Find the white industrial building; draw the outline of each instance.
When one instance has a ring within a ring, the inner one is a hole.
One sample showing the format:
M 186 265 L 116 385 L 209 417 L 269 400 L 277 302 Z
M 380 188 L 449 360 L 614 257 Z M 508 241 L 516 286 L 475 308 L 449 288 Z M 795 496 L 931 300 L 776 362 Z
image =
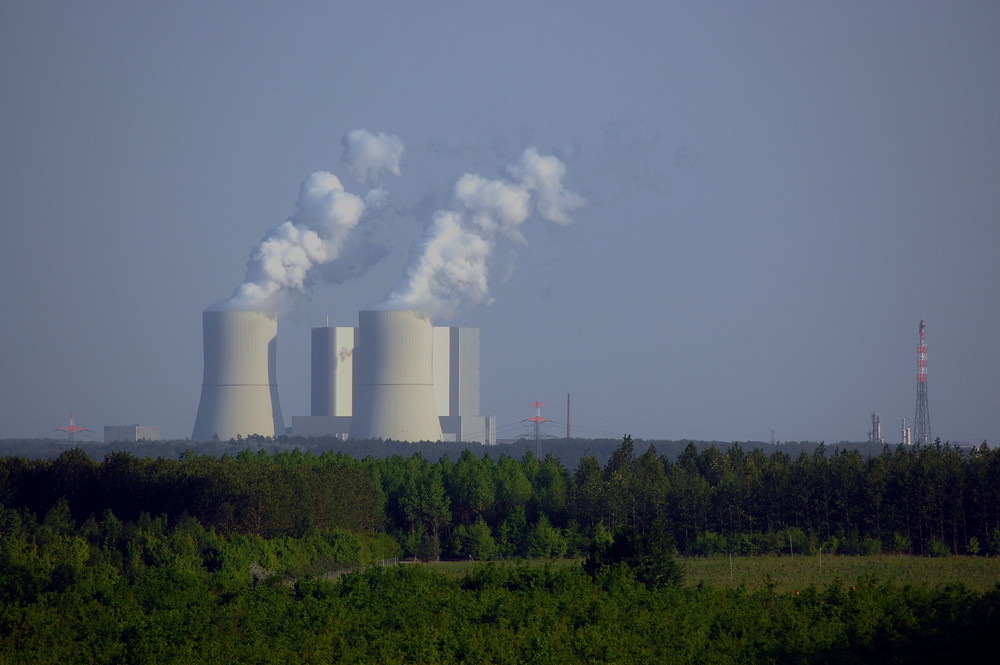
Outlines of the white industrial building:
M 292 417 L 292 434 L 300 436 L 336 436 L 342 438 L 408 441 L 442 441 L 495 443 L 495 418 L 480 415 L 479 329 L 434 326 L 430 314 L 412 310 L 375 310 L 359 312 L 359 327 L 324 327 L 312 329 L 311 392 L 311 416 Z M 258 311 L 211 310 L 203 312 L 204 374 L 200 401 L 192 436 L 192 440 L 227 440 L 255 435 L 271 437 L 285 433 L 278 396 L 276 375 L 277 319 L 274 314 Z
M 480 415 L 479 330 L 474 328 L 434 327 L 429 314 L 411 310 L 378 310 L 359 312 L 359 328 L 336 327 L 314 328 L 312 332 L 312 416 L 292 417 L 292 433 L 301 436 L 337 436 L 342 438 L 417 441 L 495 442 L 495 418 Z
M 155 426 L 127 425 L 113 425 L 104 427 L 104 443 L 123 442 L 135 442 L 144 440 L 151 441 L 155 441 L 160 439 L 160 434 L 159 427 Z

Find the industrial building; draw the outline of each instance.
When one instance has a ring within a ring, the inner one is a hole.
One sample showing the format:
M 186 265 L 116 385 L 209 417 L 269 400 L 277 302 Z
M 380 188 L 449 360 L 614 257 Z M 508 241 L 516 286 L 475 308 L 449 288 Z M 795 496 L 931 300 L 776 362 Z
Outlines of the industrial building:
M 160 439 L 160 434 L 159 427 L 155 426 L 129 425 L 113 425 L 104 427 L 104 443 L 123 442 L 135 442 L 144 440 L 151 441 L 155 441 Z
M 336 436 L 342 438 L 495 443 L 495 417 L 480 415 L 479 329 L 434 326 L 430 314 L 413 310 L 374 310 L 359 312 L 359 327 L 314 327 L 311 337 L 311 415 L 292 417 L 291 433 L 300 436 Z M 203 315 L 204 351 L 204 374 L 200 404 L 192 436 L 192 440 L 230 439 L 255 435 L 272 436 L 285 433 L 277 391 L 276 370 L 277 318 L 271 313 L 252 311 L 206 311 Z
M 375 310 L 359 312 L 359 328 L 335 327 L 314 328 L 312 332 L 312 405 L 311 416 L 292 416 L 292 434 L 302 436 L 333 436 L 357 439 L 389 439 L 401 441 L 444 441 L 495 443 L 495 417 L 480 415 L 479 330 L 474 328 L 435 327 L 429 314 L 412 310 Z
M 255 434 L 272 437 L 285 432 L 277 390 L 276 371 L 277 317 L 271 313 L 256 311 L 222 311 L 210 310 L 203 313 L 204 372 L 200 402 L 191 439 L 205 441 L 215 439 L 226 440 Z

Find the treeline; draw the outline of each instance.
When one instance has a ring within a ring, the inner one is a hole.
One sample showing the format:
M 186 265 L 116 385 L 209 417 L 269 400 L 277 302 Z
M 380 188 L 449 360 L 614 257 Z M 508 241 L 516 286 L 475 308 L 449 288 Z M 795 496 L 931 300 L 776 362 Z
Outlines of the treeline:
M 650 447 L 637 456 L 631 439 L 626 437 L 602 468 L 593 457 L 583 457 L 572 474 L 550 455 L 540 461 L 529 454 L 519 461 L 502 455 L 497 461 L 464 453 L 455 461 L 391 458 L 377 465 L 387 501 L 388 528 L 402 535 L 406 551 L 414 551 L 406 536 L 440 537 L 447 553 L 460 557 L 582 555 L 593 539 L 628 526 L 642 533 L 659 524 L 665 525 L 679 551 L 688 554 L 834 553 L 867 554 L 886 552 L 938 555 L 951 553 L 1000 554 L 1000 452 L 983 445 L 968 452 L 946 444 L 889 448 L 867 459 L 853 449 L 828 451 L 823 445 L 794 459 L 780 451 L 767 456 L 759 449 L 747 452 L 736 444 L 724 452 L 713 446 L 700 450 L 691 443 L 673 461 Z
M 557 458 L 572 472 L 583 457 L 592 457 L 603 467 L 620 444 L 621 438 L 586 439 L 572 438 L 544 438 L 536 445 L 533 439 L 519 439 L 496 445 L 486 445 L 476 442 L 404 442 L 389 440 L 343 440 L 336 437 L 306 437 L 286 435 L 275 437 L 251 435 L 223 441 L 196 442 L 188 439 L 126 442 L 79 441 L 70 445 L 65 439 L 0 439 L 0 457 L 23 457 L 29 459 L 54 459 L 71 447 L 78 446 L 97 462 L 116 452 L 124 452 L 143 457 L 175 459 L 193 455 L 214 457 L 233 456 L 244 450 L 263 451 L 271 455 L 298 451 L 318 455 L 326 453 L 342 453 L 358 459 L 400 456 L 409 457 L 416 451 L 429 460 L 436 461 L 445 456 L 455 459 L 466 449 L 478 457 L 490 456 L 495 459 L 502 453 L 520 460 L 529 452 L 540 458 L 551 455 Z M 722 450 L 738 444 L 746 450 L 760 449 L 766 454 L 782 452 L 794 458 L 803 452 L 812 453 L 820 442 L 792 441 L 773 443 L 755 441 L 739 442 L 645 439 L 636 439 L 635 448 L 641 451 L 653 445 L 658 453 L 674 461 L 690 444 L 701 450 L 714 446 Z M 835 448 L 857 450 L 864 458 L 880 454 L 884 445 L 864 442 L 838 442 Z
M 689 444 L 673 458 L 650 446 L 639 454 L 627 436 L 601 465 L 593 455 L 583 456 L 572 472 L 554 456 L 480 456 L 469 450 L 433 461 L 421 455 L 356 458 L 341 453 L 249 452 L 221 458 L 189 454 L 177 460 L 138 458 L 119 450 L 98 463 L 76 448 L 52 460 L 0 459 L 0 504 L 41 517 L 64 497 L 76 523 L 108 511 L 127 523 L 145 514 L 177 520 L 187 516 L 220 533 L 248 533 L 268 538 L 334 529 L 392 535 L 404 556 L 477 558 L 583 556 L 594 544 L 629 528 L 643 536 L 655 527 L 682 554 L 829 553 L 1000 554 L 1000 453 L 984 444 L 969 451 L 945 444 L 884 447 L 880 454 L 864 457 L 857 450 L 819 447 L 795 456 L 734 445 L 725 450 Z
M 99 516 L 107 511 L 129 523 L 144 514 L 176 520 L 186 516 L 222 533 L 248 533 L 267 537 L 299 535 L 310 529 L 340 528 L 360 532 L 381 532 L 384 526 L 384 500 L 369 468 L 357 460 L 340 454 L 316 456 L 296 452 L 270 455 L 245 451 L 234 457 L 186 456 L 178 460 L 139 458 L 125 452 L 113 452 L 98 464 L 79 448 L 69 450 L 53 460 L 0 459 L 0 504 L 26 510 L 39 518 L 61 499 L 67 500 L 72 515 L 78 523 L 93 515 Z

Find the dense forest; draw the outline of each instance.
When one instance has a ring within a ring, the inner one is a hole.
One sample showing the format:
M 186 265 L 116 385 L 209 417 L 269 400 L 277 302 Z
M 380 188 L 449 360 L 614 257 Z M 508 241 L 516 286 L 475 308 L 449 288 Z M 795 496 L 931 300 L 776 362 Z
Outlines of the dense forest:
M 220 538 L 186 521 L 169 530 L 155 520 L 124 534 L 105 519 L 81 535 L 66 534 L 53 516 L 37 535 L 6 536 L 2 546 L 3 583 L 0 589 L 0 662 L 39 665 L 77 663 L 139 664 L 198 663 L 508 663 L 854 663 L 979 662 L 995 648 L 994 636 L 1000 625 L 1000 590 L 976 594 L 961 587 L 911 588 L 871 580 L 848 586 L 838 583 L 781 594 L 768 589 L 642 584 L 627 565 L 608 566 L 591 576 L 581 566 L 533 568 L 487 564 L 455 580 L 418 566 L 374 567 L 345 574 L 335 581 L 320 577 L 272 575 L 256 561 L 280 565 L 307 554 L 308 542 L 322 550 L 336 547 L 336 541 L 312 536 L 271 542 L 244 536 Z
M 666 530 L 678 552 L 687 555 L 781 553 L 1000 554 L 1000 452 L 986 445 L 964 450 L 945 444 L 887 447 L 867 458 L 854 449 L 817 447 L 794 458 L 785 453 L 688 445 L 672 459 L 651 446 L 639 453 L 628 436 L 614 448 L 603 467 L 593 455 L 583 455 L 572 471 L 550 453 L 540 460 L 528 451 L 519 460 L 502 452 L 496 459 L 467 450 L 432 461 L 419 453 L 359 459 L 343 453 L 241 451 L 234 456 L 182 455 L 181 459 L 143 458 L 118 450 L 97 463 L 80 449 L 69 449 L 54 459 L 0 458 L 0 504 L 41 518 L 62 498 L 77 523 L 108 512 L 129 523 L 144 513 L 173 521 L 187 516 L 220 533 L 246 533 L 268 538 L 334 528 L 390 535 L 399 545 L 401 556 L 483 558 L 581 556 L 594 540 L 627 526 L 644 533 L 655 524 Z
M 940 445 L 886 448 L 874 455 L 821 446 L 798 454 L 688 445 L 670 455 L 637 448 L 628 436 L 611 449 L 605 462 L 585 453 L 571 470 L 557 458 L 463 450 L 455 456 L 398 455 L 358 458 L 341 452 L 251 451 L 219 456 L 185 453 L 176 459 L 141 457 L 115 450 L 98 462 L 76 447 L 52 459 L 0 458 L 0 661 L 25 663 L 522 662 L 911 662 L 972 657 L 984 649 L 1000 624 L 1000 589 L 981 593 L 954 586 L 899 587 L 873 579 L 777 594 L 771 587 L 726 589 L 687 585 L 675 554 L 839 553 L 1000 554 L 1000 451 Z M 482 560 L 578 557 L 584 564 L 534 567 L 485 563 L 456 579 L 399 560 L 445 557 Z

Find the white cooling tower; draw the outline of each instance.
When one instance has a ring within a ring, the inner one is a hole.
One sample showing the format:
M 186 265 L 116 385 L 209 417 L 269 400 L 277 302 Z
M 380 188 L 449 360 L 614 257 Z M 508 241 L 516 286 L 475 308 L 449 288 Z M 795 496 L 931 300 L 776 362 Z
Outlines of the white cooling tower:
M 412 442 L 442 440 L 442 432 L 434 395 L 432 354 L 433 344 L 433 326 L 430 314 L 409 310 L 363 311 L 359 313 L 358 345 L 354 355 L 354 399 L 350 436 L 354 439 L 389 439 Z
M 257 311 L 205 311 L 203 315 L 204 373 L 201 397 L 192 439 L 206 441 L 216 436 L 222 440 L 254 434 L 269 436 L 285 433 L 278 397 L 276 375 L 277 319 L 274 314 Z

